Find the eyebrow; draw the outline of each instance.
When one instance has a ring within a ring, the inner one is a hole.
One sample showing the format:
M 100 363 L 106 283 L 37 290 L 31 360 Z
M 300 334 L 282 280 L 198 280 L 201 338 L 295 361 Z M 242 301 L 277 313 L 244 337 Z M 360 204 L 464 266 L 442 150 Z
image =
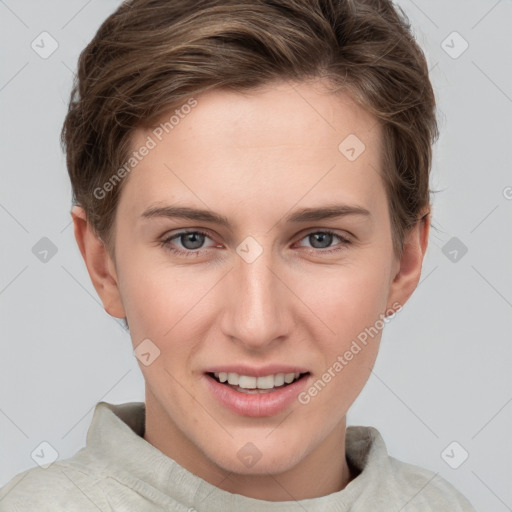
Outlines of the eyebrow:
M 224 216 L 209 210 L 180 206 L 172 206 L 158 206 L 150 207 L 141 214 L 141 218 L 148 219 L 161 217 L 168 218 L 179 218 L 212 223 L 231 229 L 231 222 Z M 302 208 L 285 217 L 285 222 L 290 223 L 299 223 L 324 220 L 352 215 L 361 216 L 371 218 L 371 214 L 369 210 L 360 206 L 355 205 L 337 204 L 332 204 L 327 206 L 312 208 Z

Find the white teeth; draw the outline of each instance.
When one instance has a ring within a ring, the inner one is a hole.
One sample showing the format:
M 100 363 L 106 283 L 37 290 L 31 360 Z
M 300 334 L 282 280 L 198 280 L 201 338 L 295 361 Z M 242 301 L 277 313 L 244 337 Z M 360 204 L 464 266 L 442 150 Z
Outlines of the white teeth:
M 250 376 L 240 375 L 242 376 L 238 376 L 238 386 L 247 389 L 255 389 L 257 386 L 257 382 L 260 379 L 254 376 Z
M 284 374 L 284 379 L 285 383 L 292 383 L 295 378 L 295 373 Z
M 261 376 L 257 378 L 257 387 L 260 389 L 270 389 L 274 387 L 274 378 L 273 374 L 268 376 Z M 239 381 L 242 382 L 242 376 Z M 246 387 L 240 384 L 238 384 L 242 387 Z
M 280 386 L 284 384 L 284 374 L 282 373 L 280 373 L 274 376 L 274 386 Z
M 228 382 L 231 385 L 240 387 L 246 389 L 270 389 L 281 386 L 285 383 L 289 384 L 300 377 L 301 373 L 299 372 L 283 374 L 285 373 L 280 373 L 273 375 L 262 376 L 258 377 L 242 375 L 232 372 L 215 372 L 214 374 L 217 379 L 222 383 Z

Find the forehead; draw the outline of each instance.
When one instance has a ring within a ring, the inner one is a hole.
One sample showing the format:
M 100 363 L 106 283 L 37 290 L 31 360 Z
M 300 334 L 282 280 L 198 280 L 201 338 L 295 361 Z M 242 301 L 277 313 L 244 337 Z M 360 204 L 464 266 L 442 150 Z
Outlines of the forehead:
M 196 105 L 191 108 L 176 108 L 164 115 L 150 129 L 137 129 L 132 140 L 132 148 L 136 150 L 151 141 L 153 147 L 130 174 L 126 186 L 131 208 L 140 212 L 150 201 L 182 198 L 217 206 L 224 201 L 253 201 L 255 206 L 263 200 L 296 203 L 305 193 L 330 202 L 334 191 L 338 190 L 348 202 L 372 201 L 378 188 L 382 186 L 380 178 L 381 132 L 376 119 L 353 101 L 346 92 L 330 93 L 321 82 L 311 83 L 283 83 L 244 93 L 215 89 L 194 98 Z
M 266 149 L 282 145 L 305 147 L 315 145 L 337 149 L 337 142 L 350 133 L 357 134 L 371 145 L 379 136 L 378 120 L 355 102 L 347 92 L 330 93 L 325 82 L 318 80 L 309 82 L 281 82 L 245 92 L 236 92 L 225 89 L 213 89 L 194 98 L 197 106 L 189 108 L 186 102 L 161 116 L 153 128 L 160 129 L 164 138 L 171 131 L 176 142 L 189 137 L 191 131 L 203 141 L 214 141 L 221 146 L 228 145 L 231 151 L 237 147 L 241 149 L 249 149 L 264 145 Z M 140 142 L 145 135 L 153 133 L 151 130 L 137 130 L 134 140 Z

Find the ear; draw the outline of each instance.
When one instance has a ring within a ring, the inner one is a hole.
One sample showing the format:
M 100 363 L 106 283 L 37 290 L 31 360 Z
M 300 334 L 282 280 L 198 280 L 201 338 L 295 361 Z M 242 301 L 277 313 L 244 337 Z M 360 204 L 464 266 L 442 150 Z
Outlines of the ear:
M 90 277 L 95 289 L 99 296 L 107 313 L 118 318 L 125 318 L 126 316 L 119 291 L 117 275 L 114 262 L 112 260 L 104 244 L 95 234 L 87 221 L 86 214 L 82 207 L 78 206 L 74 206 L 71 212 L 74 225 L 74 235 L 88 271 Z
M 388 298 L 388 310 L 399 310 L 398 303 L 402 308 L 417 287 L 421 274 L 423 261 L 428 244 L 431 217 L 429 212 L 425 212 L 415 225 L 407 234 L 404 241 L 403 253 L 395 268 L 395 276 L 391 283 Z

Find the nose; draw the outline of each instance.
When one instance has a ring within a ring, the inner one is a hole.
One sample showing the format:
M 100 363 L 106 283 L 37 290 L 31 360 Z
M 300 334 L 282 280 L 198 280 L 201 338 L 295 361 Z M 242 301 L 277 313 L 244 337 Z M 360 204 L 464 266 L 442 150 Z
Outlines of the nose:
M 270 247 L 260 244 L 262 251 L 252 262 L 250 252 L 257 250 L 253 244 L 248 253 L 239 252 L 243 256 L 235 255 L 233 268 L 224 281 L 223 292 L 225 306 L 222 310 L 222 324 L 223 333 L 234 341 L 242 344 L 250 350 L 264 350 L 273 344 L 281 342 L 290 335 L 293 324 L 292 320 L 293 294 L 287 286 L 285 266 L 278 264 L 278 257 L 273 254 Z

